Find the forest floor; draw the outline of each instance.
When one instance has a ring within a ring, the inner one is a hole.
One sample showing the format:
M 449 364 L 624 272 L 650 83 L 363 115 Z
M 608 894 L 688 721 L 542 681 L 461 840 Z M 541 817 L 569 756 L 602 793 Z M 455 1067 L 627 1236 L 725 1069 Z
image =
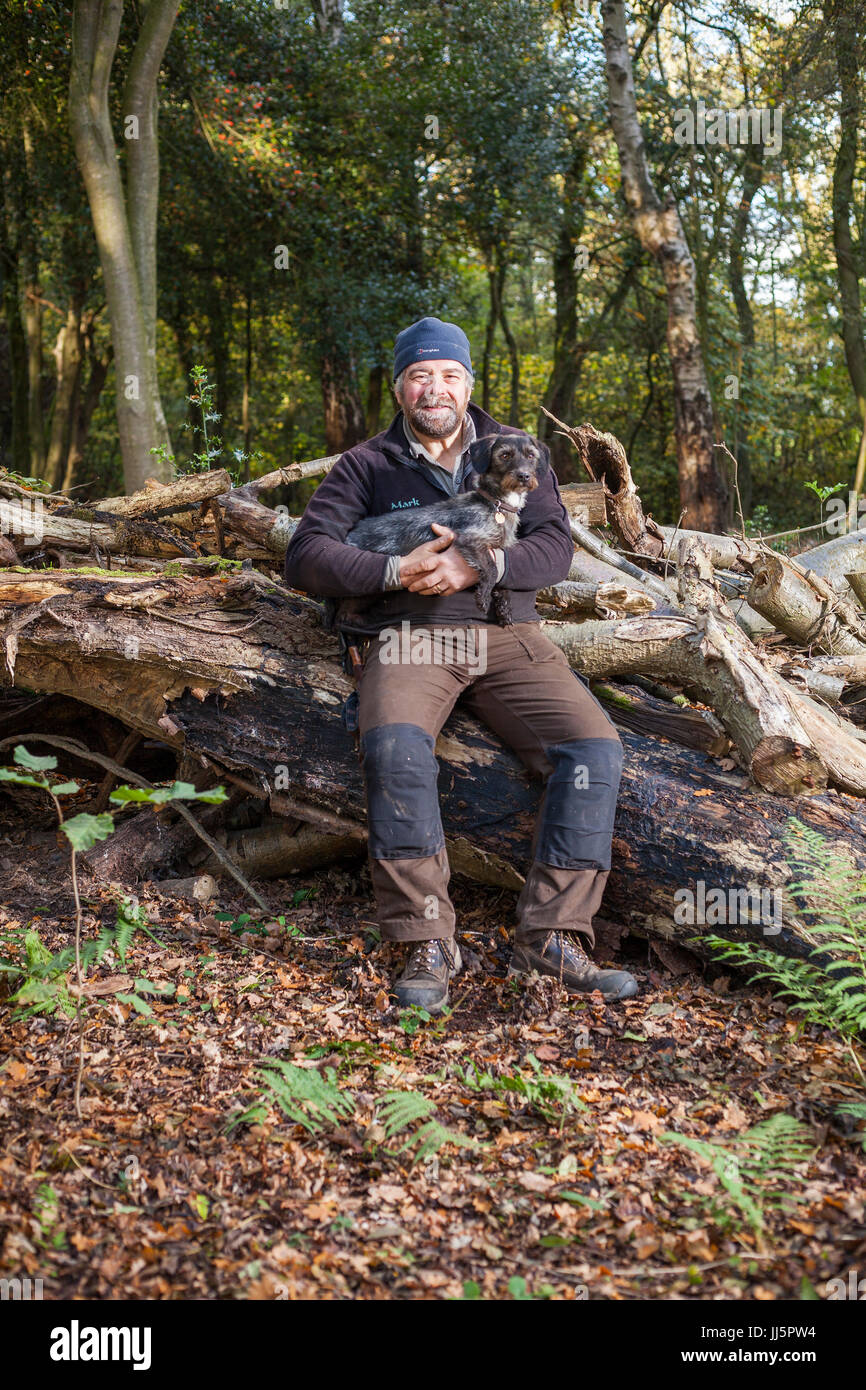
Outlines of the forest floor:
M 274 913 L 251 913 L 232 884 L 209 911 L 160 896 L 157 882 L 133 887 L 152 932 L 135 932 L 125 962 L 111 951 L 88 971 L 82 1123 L 74 1113 L 77 1031 L 63 1010 L 17 1018 L 7 998 L 0 1006 L 4 1059 L 0 1065 L 0 1276 L 41 1278 L 46 1299 L 824 1299 L 830 1279 L 866 1269 L 866 1161 L 853 1120 L 847 1134 L 833 1110 L 855 1094 L 853 1070 L 841 1043 L 815 1027 L 800 1028 L 770 994 L 687 956 L 625 937 L 615 958 L 639 977 L 640 995 L 619 1005 L 561 994 L 555 981 L 506 977 L 515 896 L 456 882 L 452 887 L 468 966 L 452 985 L 452 1012 L 438 1021 L 396 1010 L 389 997 L 390 952 L 377 941 L 365 868 L 354 867 L 257 885 Z M 67 857 L 51 831 L 13 834 L 1 851 L 0 955 L 19 959 L 27 928 L 53 953 L 71 942 L 74 916 Z M 339 1086 L 341 1108 L 318 1130 L 292 1122 L 262 1084 L 262 1069 L 280 1059 L 319 1072 L 326 1098 Z M 811 1153 L 804 1161 L 779 1147 L 755 1167 L 739 1136 L 779 1114 L 802 1121 Z M 116 924 L 117 899 L 90 891 L 85 906 L 85 937 Z M 384 1097 L 392 1090 L 412 1094 L 414 1119 L 392 1138 Z M 417 1131 L 432 1120 L 449 1130 L 437 1153 L 417 1154 L 425 1135 Z M 664 1137 L 670 1132 L 719 1146 L 707 1157 Z M 608 931 L 596 958 L 613 959 Z

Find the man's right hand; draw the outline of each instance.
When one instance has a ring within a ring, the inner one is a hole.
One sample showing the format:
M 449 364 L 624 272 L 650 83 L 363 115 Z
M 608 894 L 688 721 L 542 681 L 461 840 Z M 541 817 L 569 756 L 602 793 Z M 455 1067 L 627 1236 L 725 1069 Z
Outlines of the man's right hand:
M 453 539 L 453 532 L 446 528 L 439 528 L 445 532 L 422 544 L 401 558 L 399 570 L 401 582 L 405 588 L 411 581 L 416 579 L 427 570 L 435 569 L 435 558 L 438 552 L 447 549 Z

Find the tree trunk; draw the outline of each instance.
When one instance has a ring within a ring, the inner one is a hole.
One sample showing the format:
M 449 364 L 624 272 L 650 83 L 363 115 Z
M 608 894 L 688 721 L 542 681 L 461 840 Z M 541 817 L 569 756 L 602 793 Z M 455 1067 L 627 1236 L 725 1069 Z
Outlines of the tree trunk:
M 196 762 L 204 758 L 219 781 L 246 783 L 270 803 L 270 810 L 337 835 L 364 835 L 364 781 L 351 739 L 342 726 L 339 707 L 351 685 L 338 666 L 335 640 L 320 629 L 316 606 L 252 573 L 213 579 L 56 574 L 52 579 L 50 609 L 39 604 L 49 593 L 45 576 L 0 575 L 0 613 L 8 647 L 11 624 L 18 622 L 14 684 L 30 691 L 56 691 L 117 716 L 147 737 L 157 737 Z M 733 894 L 780 894 L 780 912 L 768 940 L 775 950 L 797 955 L 809 950 L 784 889 L 792 874 L 784 859 L 783 838 L 791 811 L 866 868 L 864 808 L 847 798 L 819 795 L 792 802 L 751 789 L 741 774 L 722 771 L 703 754 L 624 731 L 625 761 L 614 833 L 613 867 L 602 912 L 660 940 L 687 942 L 707 931 L 768 943 L 767 928 L 750 909 L 719 925 L 683 922 L 676 910 L 684 887 L 700 895 L 700 883 Z M 517 888 L 528 867 L 540 790 L 500 742 L 457 707 L 437 740 L 443 822 L 454 868 Z M 19 721 L 10 741 L 46 752 Z M 207 607 L 208 622 L 193 618 Z
M 506 313 L 504 301 L 504 288 L 507 266 L 503 263 L 496 281 L 497 293 L 497 314 L 508 349 L 510 368 L 510 394 L 508 423 L 518 428 L 520 427 L 520 407 L 519 403 L 520 381 L 520 369 L 518 348 Z
M 148 373 L 148 391 L 151 397 L 157 442 L 169 448 L 170 444 L 158 382 L 156 343 L 157 307 L 157 223 L 159 192 L 158 88 L 159 71 L 178 12 L 180 0 L 147 0 L 139 35 L 131 56 L 122 98 L 122 109 L 125 122 L 135 115 L 138 123 L 137 136 L 126 140 L 127 169 L 126 202 L 131 242 L 139 286 Z
M 243 447 L 245 456 L 244 465 L 244 482 L 250 481 L 251 426 L 250 408 L 252 381 L 252 286 L 248 284 L 245 297 L 245 332 L 243 389 L 242 404 L 242 417 Z
M 858 271 L 859 252 L 853 241 L 850 222 L 854 178 L 858 152 L 858 125 L 861 118 L 859 94 L 857 4 L 852 0 L 836 0 L 825 12 L 828 23 L 832 23 L 840 94 L 840 140 L 835 159 L 833 178 L 833 233 L 842 321 L 842 334 L 848 370 L 862 427 L 866 430 L 866 353 Z M 860 475 L 855 482 L 855 492 L 861 492 L 864 479 Z
M 651 181 L 637 110 L 623 0 L 603 0 L 602 11 L 611 122 L 619 154 L 625 199 L 631 211 L 635 231 L 642 245 L 659 263 L 667 286 L 668 316 L 667 338 L 674 383 L 675 427 L 681 504 L 687 526 L 711 531 L 724 529 L 728 505 L 727 493 L 714 453 L 713 409 L 696 317 L 695 269 L 677 208 L 671 195 L 663 205 Z
M 11 186 L 16 171 L 14 161 L 9 161 L 0 173 L 0 184 L 3 194 L 3 214 L 0 223 L 0 278 L 9 346 L 9 365 L 11 381 L 11 469 L 26 477 L 30 470 L 28 371 L 27 341 L 22 321 L 19 292 L 20 280 L 20 228 L 16 214 L 14 195 Z
M 578 310 L 577 299 L 579 276 L 575 260 L 585 221 L 585 202 L 582 196 L 587 157 L 586 147 L 577 146 L 564 176 L 562 217 L 553 258 L 553 277 L 555 306 L 553 362 L 543 404 L 550 413 L 565 421 L 573 419 L 575 394 L 580 367 L 578 349 Z M 538 435 L 550 445 L 552 465 L 561 481 L 571 467 L 571 457 L 567 441 L 556 433 L 547 417 L 541 418 Z
M 331 454 L 340 454 L 365 438 L 365 412 L 358 392 L 353 363 L 341 349 L 334 348 L 324 354 L 321 360 L 321 375 L 326 447 Z
M 80 384 L 75 400 L 67 459 L 61 487 L 62 492 L 69 494 L 79 474 L 93 415 L 103 390 L 112 358 L 111 345 L 102 355 L 97 351 L 94 334 L 94 314 L 89 310 L 82 320 L 82 340 L 84 360 L 88 365 L 87 385 L 82 389 Z
M 138 120 L 137 139 L 130 138 L 128 198 L 124 197 L 109 107 L 109 85 L 122 17 L 123 0 L 75 0 L 72 25 L 72 55 L 69 99 L 70 123 L 77 160 L 87 192 L 104 279 L 113 340 L 117 381 L 117 418 L 126 487 L 131 492 L 142 486 L 149 475 L 169 480 L 172 465 L 151 456 L 150 449 L 162 446 L 171 452 L 156 376 L 155 346 L 156 290 L 155 263 L 155 224 L 158 177 L 155 119 L 156 80 L 180 0 L 150 0 L 132 57 L 127 93 L 135 108 L 123 111 L 125 133 L 136 134 L 129 117 Z
M 32 136 L 27 118 L 23 116 L 21 127 L 25 175 L 25 206 L 22 221 L 21 265 L 23 294 L 22 313 L 28 356 L 28 428 L 30 452 L 30 474 L 36 478 L 44 477 L 46 450 L 42 398 L 43 349 L 42 338 L 42 293 L 39 283 L 39 258 L 34 219 L 36 210 L 35 159 Z
M 384 368 L 380 363 L 370 369 L 368 376 L 365 431 L 369 439 L 379 432 L 384 374 Z
M 501 273 L 499 268 L 492 265 L 488 268 L 488 290 L 489 294 L 488 315 L 485 332 L 485 342 L 482 363 L 482 409 L 490 414 L 490 374 L 495 338 L 496 324 L 499 318 L 498 307 L 501 288 L 499 280 L 500 272 L 504 277 L 504 269 Z
M 74 290 L 68 303 L 66 322 L 59 332 L 54 352 L 56 367 L 56 384 L 50 434 L 46 460 L 46 480 L 51 491 L 58 491 L 65 474 L 70 446 L 82 361 L 81 321 L 82 317 L 82 293 Z
M 752 504 L 752 486 L 750 438 L 754 381 L 755 332 L 753 311 L 745 283 L 744 266 L 744 247 L 748 231 L 752 203 L 762 181 L 764 148 L 763 143 L 746 148 L 743 165 L 743 186 L 732 229 L 729 253 L 729 281 L 737 312 L 741 351 L 736 412 L 737 426 L 734 453 L 737 460 L 737 479 L 744 515 L 750 517 Z

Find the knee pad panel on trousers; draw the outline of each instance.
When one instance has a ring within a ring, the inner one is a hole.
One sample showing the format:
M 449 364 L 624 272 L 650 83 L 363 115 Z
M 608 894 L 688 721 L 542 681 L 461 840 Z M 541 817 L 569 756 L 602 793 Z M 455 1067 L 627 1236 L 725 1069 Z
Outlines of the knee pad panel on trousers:
M 434 751 L 436 740 L 422 728 L 408 723 L 395 723 L 370 729 L 361 739 L 362 764 L 366 783 L 370 857 L 380 860 L 417 858 L 435 855 L 445 846 L 438 801 L 438 766 Z
M 610 870 L 611 864 L 611 843 L 623 757 L 622 743 L 618 739 L 589 738 L 572 740 L 545 748 L 546 755 L 554 768 L 548 781 L 535 855 L 538 862 L 562 868 Z

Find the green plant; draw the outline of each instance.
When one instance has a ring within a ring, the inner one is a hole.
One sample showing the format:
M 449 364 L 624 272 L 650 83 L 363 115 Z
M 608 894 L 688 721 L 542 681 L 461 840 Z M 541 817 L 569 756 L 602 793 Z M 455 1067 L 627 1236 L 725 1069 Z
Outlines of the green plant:
M 804 482 L 805 487 L 814 492 L 819 500 L 819 521 L 823 520 L 822 510 L 825 502 L 836 493 L 845 489 L 846 484 L 842 483 L 838 483 L 830 486 L 822 486 L 813 480 Z
M 511 1298 L 516 1301 L 548 1300 L 554 1296 L 555 1291 L 552 1285 L 542 1284 L 535 1293 L 531 1292 L 525 1279 L 521 1276 L 512 1276 L 508 1282 L 507 1289 Z M 485 1301 L 477 1281 L 467 1280 L 463 1282 L 463 1299 L 467 1301 Z
M 39 1226 L 38 1245 L 50 1245 L 55 1249 L 62 1249 L 66 1244 L 66 1234 L 62 1229 L 58 1229 L 59 1217 L 59 1197 L 51 1185 L 46 1183 L 41 1183 L 36 1191 L 34 1199 L 34 1216 Z
M 810 959 L 792 959 L 751 941 L 735 942 L 713 936 L 702 938 L 718 958 L 754 969 L 748 981 L 765 979 L 780 987 L 779 994 L 805 1022 L 815 1023 L 837 1033 L 844 1040 L 862 1085 L 866 1083 L 860 1049 L 866 1025 L 866 875 L 836 850 L 824 837 L 792 816 L 785 833 L 788 862 L 801 876 L 788 887 L 801 914 L 800 931 L 811 947 Z M 863 1102 L 855 1101 L 838 1108 L 840 1112 L 866 1118 Z M 866 1129 L 862 1141 L 866 1150 Z
M 422 1007 L 417 1005 L 412 1005 L 401 1011 L 398 1017 L 398 1025 L 407 1036 L 414 1036 L 423 1024 L 429 1023 L 433 1016 Z
M 68 966 L 58 960 L 42 942 L 37 929 L 29 929 L 23 937 L 23 955 L 17 959 L 6 957 L 0 959 L 0 971 L 6 975 L 23 977 L 21 982 L 10 996 L 9 1001 L 15 1007 L 17 1016 L 24 1018 L 40 1013 L 52 1014 L 62 1013 L 69 1017 L 75 1016 L 75 1003 L 68 989 L 67 972 Z
M 464 1068 L 456 1067 L 455 1072 L 459 1080 L 472 1091 L 512 1092 L 519 1095 L 549 1123 L 559 1123 L 561 1129 L 567 1115 L 587 1108 L 578 1095 L 575 1085 L 569 1078 L 543 1073 L 541 1062 L 530 1052 L 525 1058 L 533 1073 L 530 1077 L 519 1074 L 494 1075 L 490 1070 L 481 1073 L 471 1059 L 467 1059 Z
M 478 1148 L 477 1141 L 456 1131 L 449 1129 L 432 1117 L 437 1107 L 432 1100 L 416 1092 L 389 1091 L 385 1095 L 381 1105 L 380 1120 L 388 1140 L 415 1126 L 411 1133 L 397 1152 L 402 1153 L 414 1148 L 413 1164 L 432 1156 L 448 1145 L 466 1148 Z
M 162 462 L 170 461 L 174 466 L 175 476 L 181 476 L 185 473 L 206 472 L 217 466 L 223 452 L 223 442 L 219 436 L 209 433 L 208 426 L 217 424 L 222 417 L 214 408 L 215 384 L 208 379 L 207 369 L 201 365 L 193 365 L 190 374 L 193 389 L 185 399 L 198 408 L 201 425 L 193 425 L 188 422 L 183 427 L 201 436 L 201 448 L 193 451 L 184 468 L 179 468 L 175 459 L 167 453 L 166 446 L 161 445 L 151 449 L 150 453 L 159 457 Z M 240 466 L 257 461 L 262 456 L 258 453 L 248 454 L 244 449 L 235 448 L 230 451 L 237 467 L 227 469 L 234 487 L 240 484 Z
M 259 1079 L 265 1091 L 290 1119 L 299 1124 L 311 1134 L 315 1134 L 353 1114 L 355 1109 L 354 1098 L 348 1093 L 340 1090 L 336 1082 L 336 1072 L 332 1067 L 326 1068 L 323 1076 L 316 1068 L 302 1068 L 281 1059 L 276 1059 L 259 1073 Z
M 68 819 L 64 817 L 59 797 L 76 793 L 80 790 L 77 782 L 51 779 L 46 775 L 57 768 L 55 757 L 33 755 L 22 745 L 16 745 L 13 751 L 14 767 L 0 767 L 0 781 L 41 789 L 49 795 L 53 803 L 60 828 L 70 844 L 71 875 L 75 909 L 74 957 L 76 982 L 75 1014 L 78 1022 L 78 1065 L 74 1095 L 76 1114 L 81 1120 L 81 1087 L 84 1060 L 83 1023 L 84 968 L 88 960 L 81 941 L 82 909 L 78 882 L 76 854 L 91 848 L 114 832 L 114 821 L 111 812 L 103 812 L 96 816 L 83 811 Z M 109 800 L 117 805 L 140 802 L 158 805 L 173 800 L 198 800 L 218 804 L 226 799 L 225 789 L 220 786 L 200 793 L 192 784 L 175 781 L 170 787 L 138 788 L 122 785 L 111 793 Z M 119 924 L 123 960 L 132 929 L 142 924 L 131 908 Z M 30 969 L 38 968 L 49 981 L 53 972 L 59 970 L 63 951 L 49 961 L 39 959 L 34 947 Z M 115 944 L 115 937 L 102 934 L 95 945 L 98 959 L 110 945 Z M 151 1013 L 148 1005 L 137 995 L 124 997 L 139 1013 Z
M 747 537 L 756 537 L 770 530 L 774 524 L 768 507 L 764 504 L 758 504 L 753 507 L 751 516 L 745 520 L 744 524 Z
M 798 1171 L 814 1154 L 814 1145 L 810 1142 L 810 1131 L 790 1115 L 776 1114 L 726 1143 L 709 1141 L 668 1131 L 658 1136 L 659 1143 L 674 1143 L 689 1149 L 710 1162 L 720 1188 L 716 1196 L 696 1199 L 708 1206 L 710 1216 L 723 1230 L 737 1223 L 738 1212 L 758 1235 L 764 1231 L 766 1209 L 783 1207 L 802 1199 L 781 1188 L 786 1184 L 801 1183 L 806 1180 Z

